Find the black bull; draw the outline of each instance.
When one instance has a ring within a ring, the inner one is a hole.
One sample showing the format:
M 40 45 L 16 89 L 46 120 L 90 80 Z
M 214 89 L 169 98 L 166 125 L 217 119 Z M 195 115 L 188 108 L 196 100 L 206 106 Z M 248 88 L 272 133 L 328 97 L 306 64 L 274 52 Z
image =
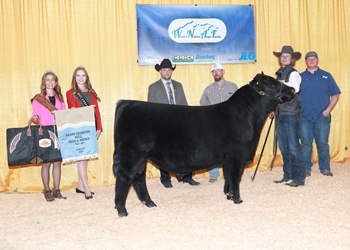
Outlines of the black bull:
M 239 186 L 245 165 L 253 160 L 262 128 L 269 112 L 274 110 L 279 103 L 292 99 L 295 95 L 294 89 L 283 84 L 271 77 L 258 73 L 249 84 L 242 87 L 227 101 L 212 106 L 181 106 L 124 100 L 119 101 L 116 109 L 115 118 L 114 136 L 115 150 L 113 156 L 113 170 L 116 177 L 116 186 L 115 203 L 119 216 L 128 216 L 125 204 L 129 189 L 132 183 L 141 202 L 149 207 L 157 206 L 150 198 L 146 185 L 146 170 L 145 166 L 148 158 L 163 170 L 181 175 L 195 171 L 205 169 L 217 164 L 222 164 L 225 179 L 224 192 L 230 200 L 237 204 L 242 202 L 240 195 Z

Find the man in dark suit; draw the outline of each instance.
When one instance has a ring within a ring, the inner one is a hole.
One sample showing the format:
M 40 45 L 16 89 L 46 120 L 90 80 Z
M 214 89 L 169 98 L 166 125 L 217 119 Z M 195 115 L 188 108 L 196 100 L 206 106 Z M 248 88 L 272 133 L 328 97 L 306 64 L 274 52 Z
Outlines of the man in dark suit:
M 176 81 L 171 79 L 172 73 L 176 66 L 172 67 L 171 61 L 168 59 L 164 59 L 159 66 L 159 64 L 155 64 L 155 68 L 160 74 L 162 78 L 149 86 L 148 99 L 149 102 L 176 105 L 188 105 L 183 89 L 182 84 Z M 167 188 L 172 188 L 171 178 L 168 172 L 166 172 L 160 169 L 161 175 L 161 183 Z M 188 183 L 191 185 L 199 185 L 200 183 L 193 180 L 191 172 L 190 174 L 184 176 L 183 183 Z

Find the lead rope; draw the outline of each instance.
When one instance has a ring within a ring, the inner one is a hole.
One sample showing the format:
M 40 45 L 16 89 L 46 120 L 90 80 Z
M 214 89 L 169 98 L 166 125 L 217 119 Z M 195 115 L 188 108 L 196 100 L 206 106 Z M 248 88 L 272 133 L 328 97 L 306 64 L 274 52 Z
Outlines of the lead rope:
M 273 164 L 276 156 L 277 150 L 278 133 L 280 117 L 280 106 L 278 105 L 276 109 L 275 115 L 276 119 L 275 124 L 276 122 L 274 134 L 273 151 L 273 158 L 270 167 L 271 172 L 272 170 Z M 282 88 L 282 84 L 281 86 L 280 95 L 281 95 Z
M 274 118 L 273 116 L 271 120 L 271 121 L 267 134 L 263 147 L 261 153 L 261 155 L 260 155 L 258 163 L 254 173 L 253 177 L 251 177 L 252 179 L 252 183 L 254 180 L 259 166 L 263 153 L 268 137 L 270 131 Z
M 270 170 L 272 170 L 273 164 L 276 156 L 277 150 L 278 133 L 280 116 L 280 111 L 279 104 L 276 109 L 275 118 L 276 116 L 276 124 L 274 134 L 273 151 L 273 155 L 274 155 L 270 166 Z

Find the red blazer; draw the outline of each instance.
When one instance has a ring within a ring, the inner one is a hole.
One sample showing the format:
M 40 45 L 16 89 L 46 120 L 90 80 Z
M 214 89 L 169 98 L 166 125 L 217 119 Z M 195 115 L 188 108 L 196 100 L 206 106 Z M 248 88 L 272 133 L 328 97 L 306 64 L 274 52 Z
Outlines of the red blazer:
M 92 98 L 91 101 L 91 105 L 95 105 L 95 113 L 97 120 L 97 130 L 101 130 L 102 133 L 102 126 L 100 114 L 98 103 L 96 98 L 94 94 L 90 91 L 89 91 Z M 82 107 L 81 102 L 80 104 L 79 100 L 74 100 L 73 96 L 73 92 L 72 90 L 68 90 L 66 94 L 68 106 L 69 110 L 70 109 L 73 107 L 77 108 L 78 107 Z

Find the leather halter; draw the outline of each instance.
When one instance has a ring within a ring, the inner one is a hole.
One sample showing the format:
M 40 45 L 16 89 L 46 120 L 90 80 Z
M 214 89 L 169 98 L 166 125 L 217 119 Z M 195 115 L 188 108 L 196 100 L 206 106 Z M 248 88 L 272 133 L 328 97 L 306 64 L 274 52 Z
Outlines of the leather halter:
M 276 98 L 280 100 L 282 102 L 283 102 L 281 98 L 282 87 L 283 83 L 281 81 L 281 85 L 280 92 L 274 96 L 272 96 L 263 91 L 256 91 L 257 93 L 263 96 L 267 96 Z

